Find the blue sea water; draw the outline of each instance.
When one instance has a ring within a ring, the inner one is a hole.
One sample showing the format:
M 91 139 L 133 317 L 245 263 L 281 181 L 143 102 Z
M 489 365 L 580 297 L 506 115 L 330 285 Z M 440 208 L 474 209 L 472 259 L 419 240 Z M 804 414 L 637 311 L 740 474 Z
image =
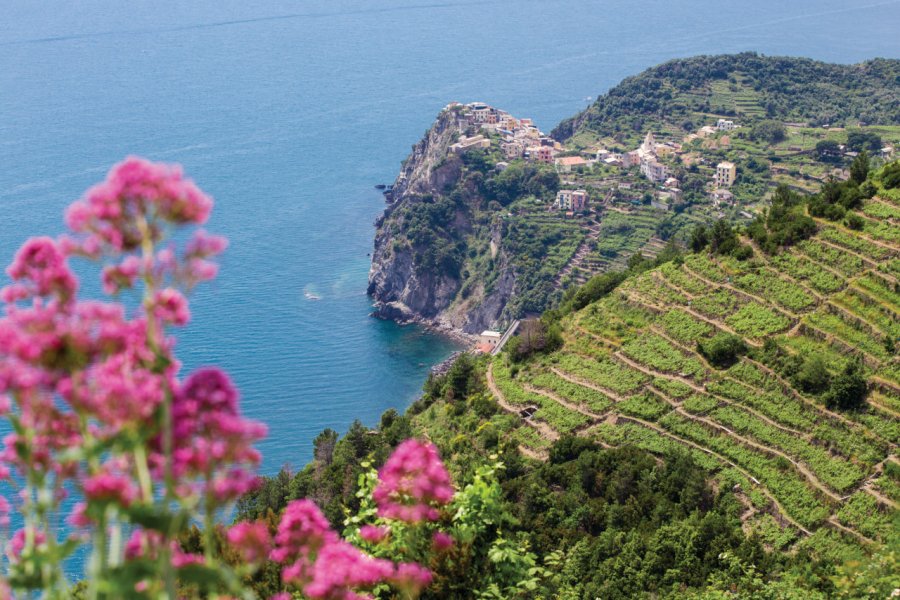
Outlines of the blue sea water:
M 217 202 L 209 229 L 231 238 L 219 279 L 193 296 L 193 323 L 179 338 L 178 351 L 187 368 L 219 363 L 233 375 L 242 391 L 246 414 L 269 423 L 270 436 L 262 445 L 265 472 L 271 473 L 287 462 L 300 466 L 311 457 L 311 440 L 324 426 L 344 431 L 355 418 L 372 425 L 385 408 L 404 408 L 416 395 L 430 366 L 453 351 L 453 343 L 417 329 L 369 319 L 370 303 L 365 294 L 374 219 L 384 206 L 373 184 L 391 182 L 410 147 L 448 101 L 483 100 L 534 120 L 547 131 L 624 77 L 672 57 L 751 50 L 849 63 L 877 56 L 900 57 L 900 1 L 849 3 L 842 0 L 749 1 L 673 0 L 321 0 L 253 2 L 226 1 L 4 0 L 0 4 L 0 259 L 4 265 L 27 235 L 60 233 L 62 210 L 114 163 L 130 153 L 179 163 Z

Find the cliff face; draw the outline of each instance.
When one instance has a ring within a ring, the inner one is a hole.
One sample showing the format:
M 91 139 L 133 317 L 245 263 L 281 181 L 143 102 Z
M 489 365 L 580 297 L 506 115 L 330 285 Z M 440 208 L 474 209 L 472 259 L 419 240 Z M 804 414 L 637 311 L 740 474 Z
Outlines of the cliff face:
M 449 149 L 467 125 L 458 121 L 454 110 L 444 110 L 420 142 L 416 144 L 396 180 L 385 211 L 377 221 L 368 292 L 375 301 L 375 316 L 401 322 L 420 321 L 466 333 L 475 333 L 497 325 L 515 288 L 515 275 L 502 248 L 501 227 L 479 227 L 475 221 L 483 202 L 474 183 L 466 179 L 463 161 Z M 499 274 L 488 290 L 470 274 L 465 264 L 471 244 L 486 243 L 484 231 L 489 231 L 493 263 Z M 440 206 L 437 227 L 429 227 L 428 237 L 424 240 L 415 237 L 417 219 L 429 210 L 437 211 Z M 433 258 L 435 240 L 446 248 L 457 260 Z M 442 237 L 433 237 L 435 229 Z

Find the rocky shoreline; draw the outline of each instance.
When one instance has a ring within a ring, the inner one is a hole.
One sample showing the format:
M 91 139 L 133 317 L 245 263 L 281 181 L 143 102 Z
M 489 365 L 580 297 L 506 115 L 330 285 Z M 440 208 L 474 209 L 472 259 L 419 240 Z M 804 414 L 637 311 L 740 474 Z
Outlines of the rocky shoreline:
M 401 326 L 410 325 L 418 325 L 427 331 L 447 338 L 458 344 L 468 348 L 477 342 L 477 336 L 465 332 L 461 330 L 440 322 L 420 316 L 409 311 L 400 309 L 395 303 L 383 303 L 377 302 L 370 314 L 371 317 L 394 322 Z

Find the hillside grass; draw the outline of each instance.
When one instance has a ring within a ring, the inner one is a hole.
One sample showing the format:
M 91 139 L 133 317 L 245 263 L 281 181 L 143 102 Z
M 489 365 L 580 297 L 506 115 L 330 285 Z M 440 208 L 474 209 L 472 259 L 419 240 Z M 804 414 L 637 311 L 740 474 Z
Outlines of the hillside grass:
M 872 235 L 873 227 L 855 231 L 822 221 L 815 236 L 773 256 L 756 251 L 745 261 L 700 253 L 629 278 L 610 295 L 562 319 L 564 346 L 555 352 L 511 367 L 506 356 L 495 357 L 490 369 L 507 403 L 537 407 L 533 421 L 545 423 L 557 435 L 572 433 L 609 446 L 634 445 L 664 457 L 676 448 L 688 451 L 701 464 L 715 471 L 722 482 L 739 480 L 765 515 L 748 524 L 774 547 L 784 549 L 823 529 L 834 529 L 854 543 L 886 542 L 895 534 L 900 484 L 883 473 L 885 464 L 896 460 L 900 431 L 900 359 L 895 342 L 900 336 L 900 284 L 892 270 L 900 253 L 900 246 L 894 234 Z M 818 356 L 833 377 L 858 360 L 862 364 L 870 391 L 861 410 L 840 412 L 826 407 L 823 396 L 804 391 L 794 379 L 783 374 L 777 360 Z M 724 333 L 741 337 L 749 351 L 727 368 L 714 368 L 698 350 L 698 344 Z M 856 213 L 894 219 L 894 204 L 877 198 L 865 202 Z M 547 448 L 536 429 L 516 439 L 537 451 Z

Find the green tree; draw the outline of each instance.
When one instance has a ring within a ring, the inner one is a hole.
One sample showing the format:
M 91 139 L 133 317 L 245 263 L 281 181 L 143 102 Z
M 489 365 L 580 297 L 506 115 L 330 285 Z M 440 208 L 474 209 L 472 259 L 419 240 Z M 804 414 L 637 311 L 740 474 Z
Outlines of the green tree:
M 818 142 L 815 147 L 816 154 L 819 160 L 829 162 L 838 160 L 841 157 L 840 146 L 837 141 L 826 139 Z
M 840 375 L 834 377 L 825 398 L 826 402 L 829 407 L 845 410 L 852 410 L 861 407 L 865 401 L 867 390 L 867 383 L 861 363 L 857 358 L 849 362 Z
M 692 251 L 696 253 L 705 249 L 709 243 L 709 234 L 706 226 L 699 224 L 692 230 L 689 244 Z
M 853 161 L 850 168 L 850 176 L 851 180 L 859 184 L 861 184 L 866 181 L 870 168 L 870 161 L 868 153 L 863 149 Z
M 763 120 L 754 125 L 750 131 L 751 138 L 760 141 L 764 141 L 771 145 L 778 143 L 786 139 L 787 135 L 786 129 L 781 122 L 773 120 Z
M 747 347 L 744 340 L 737 336 L 725 333 L 719 333 L 711 339 L 706 341 L 698 342 L 698 351 L 713 365 L 720 368 L 727 368 L 736 362 L 739 356 L 747 352 Z
M 795 377 L 797 386 L 806 392 L 816 394 L 823 392 L 828 389 L 831 379 L 830 374 L 824 361 L 821 356 L 813 355 L 805 360 L 802 366 Z

